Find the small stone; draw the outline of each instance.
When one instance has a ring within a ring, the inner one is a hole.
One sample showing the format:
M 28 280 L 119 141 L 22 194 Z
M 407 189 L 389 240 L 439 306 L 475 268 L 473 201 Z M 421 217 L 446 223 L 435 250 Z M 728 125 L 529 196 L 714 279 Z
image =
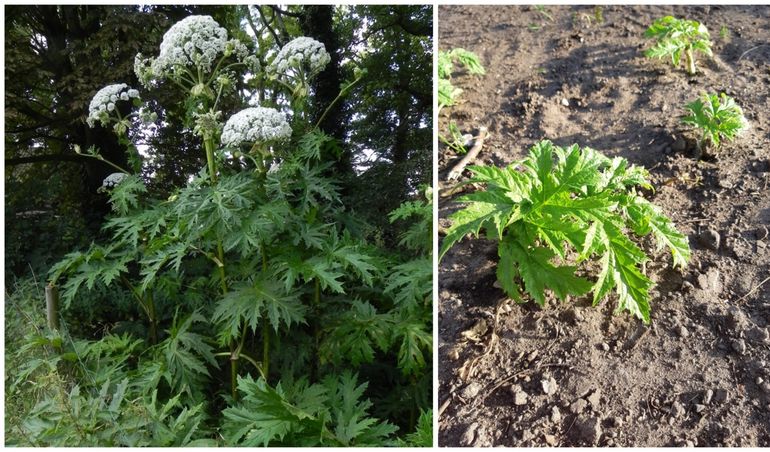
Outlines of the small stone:
M 764 380 L 761 376 L 757 376 L 755 380 L 755 384 L 760 385 L 764 382 Z
M 552 377 L 548 378 L 550 379 L 545 379 L 541 380 L 541 384 L 544 394 L 549 395 L 554 395 L 557 391 L 558 388 L 556 380 Z
M 720 235 L 716 230 L 709 228 L 700 234 L 698 238 L 699 243 L 704 246 L 710 249 L 714 250 L 718 250 L 720 243 L 721 239 Z
M 724 403 L 728 401 L 729 395 L 728 391 L 725 389 L 719 389 L 715 392 L 713 400 L 715 404 L 719 404 Z
M 707 271 L 697 276 L 698 285 L 701 289 L 711 291 L 714 295 L 721 293 L 722 289 L 721 276 L 719 270 L 713 267 Z
M 564 107 L 569 107 L 569 102 L 567 98 L 562 98 L 561 101 L 561 105 L 566 106 Z
M 602 434 L 601 421 L 597 418 L 592 417 L 582 420 L 578 420 L 575 425 L 578 436 L 587 443 L 591 445 L 596 445 L 600 439 Z
M 687 447 L 695 447 L 695 445 L 692 441 L 688 440 L 686 440 L 684 446 Z
M 593 410 L 596 411 L 600 411 L 600 405 L 601 391 L 597 388 L 592 394 L 587 397 L 588 402 L 590 403 Z
M 735 306 L 731 306 L 728 310 L 726 317 L 727 325 L 731 330 L 737 331 L 741 331 L 745 329 L 748 325 L 748 321 L 745 315 L 741 309 Z
M 461 439 L 461 443 L 467 446 L 471 446 L 474 442 L 476 435 L 476 431 L 480 425 L 477 423 L 472 423 L 464 432 Z
M 608 343 L 605 342 L 601 344 L 601 349 L 606 352 L 610 350 L 610 347 Z
M 747 331 L 746 335 L 749 340 L 765 344 L 770 344 L 770 331 L 768 331 L 768 328 L 762 328 L 755 326 Z
M 553 406 L 551 412 L 551 421 L 555 423 L 559 423 L 561 420 L 561 413 L 558 407 L 557 406 Z
M 706 408 L 706 406 L 702 404 L 695 404 L 694 407 L 694 409 L 696 413 L 700 413 L 704 411 Z
M 583 314 L 581 309 L 573 308 L 574 310 L 574 317 L 576 321 L 581 321 L 585 320 L 585 318 Z
M 557 440 L 555 436 L 553 435 L 545 434 L 544 437 L 545 443 L 550 446 L 552 446 L 552 447 L 557 445 Z
M 518 406 L 525 405 L 527 402 L 528 394 L 518 385 L 511 386 L 511 391 L 514 397 L 514 404 Z
M 530 362 L 537 358 L 538 354 L 538 350 L 534 350 L 528 355 L 527 360 L 528 361 Z
M 677 135 L 674 141 L 671 145 L 671 149 L 676 152 L 681 152 L 685 151 L 686 147 L 686 143 L 685 139 L 681 136 Z
M 735 339 L 731 341 L 731 346 L 734 351 L 740 355 L 743 355 L 746 351 L 746 345 L 744 340 L 742 339 Z
M 686 411 L 683 405 L 677 401 L 675 401 L 672 405 L 672 412 L 674 416 L 674 417 L 678 418 L 683 417 L 686 413 Z
M 703 400 L 703 404 L 708 405 L 711 401 L 713 397 L 714 393 L 714 391 L 710 389 L 708 389 L 705 394 Z
M 685 326 L 681 325 L 679 325 L 676 330 L 676 332 L 680 337 L 684 338 L 688 337 L 690 333 L 689 332 Z
M 583 412 L 586 408 L 588 406 L 588 402 L 586 400 L 582 399 L 578 399 L 569 406 L 571 412 L 575 414 L 579 414 Z
M 463 389 L 461 394 L 463 398 L 467 399 L 471 399 L 477 396 L 483 387 L 480 383 L 476 382 L 472 382 Z

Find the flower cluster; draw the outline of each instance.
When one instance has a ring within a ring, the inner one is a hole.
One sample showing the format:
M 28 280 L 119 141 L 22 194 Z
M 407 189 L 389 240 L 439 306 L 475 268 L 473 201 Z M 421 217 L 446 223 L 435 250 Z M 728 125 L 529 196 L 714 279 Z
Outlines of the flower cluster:
M 97 92 L 90 103 L 89 108 L 89 114 L 86 121 L 90 127 L 94 127 L 95 122 L 98 121 L 104 126 L 108 125 L 110 113 L 115 111 L 117 102 L 121 100 L 127 101 L 133 98 L 139 98 L 139 93 L 136 89 L 132 89 L 122 82 L 121 84 L 114 84 L 106 86 Z
M 188 66 L 193 66 L 205 73 L 210 73 L 217 58 L 221 56 L 228 57 L 232 55 L 239 61 L 244 62 L 251 68 L 259 69 L 258 61 L 249 57 L 249 50 L 243 43 L 236 39 L 227 40 L 227 30 L 220 26 L 212 17 L 195 15 L 187 17 L 173 25 L 165 34 L 161 43 L 159 56 L 155 59 L 145 58 L 140 54 L 136 55 L 134 63 L 134 71 L 143 84 L 148 85 L 154 78 L 161 78 L 167 75 L 180 76 Z M 191 73 L 197 74 L 198 70 Z
M 259 143 L 283 139 L 290 137 L 292 130 L 283 114 L 273 108 L 257 107 L 251 107 L 234 114 L 225 124 L 221 137 L 222 145 L 236 147 L 243 143 Z
M 160 54 L 152 64 L 153 73 L 161 74 L 178 66 L 187 66 L 192 65 L 199 66 L 209 71 L 218 54 L 224 52 L 227 41 L 227 31 L 222 27 L 210 16 L 189 16 L 175 24 L 165 33 L 160 46 Z
M 267 69 L 271 75 L 289 77 L 293 76 L 292 71 L 304 71 L 308 78 L 320 73 L 331 60 L 330 56 L 322 43 L 309 37 L 299 37 L 284 45 L 276 57 Z
M 127 178 L 129 174 L 118 172 L 111 174 L 105 178 L 102 184 L 102 188 L 106 189 L 113 188 L 122 182 L 126 178 Z

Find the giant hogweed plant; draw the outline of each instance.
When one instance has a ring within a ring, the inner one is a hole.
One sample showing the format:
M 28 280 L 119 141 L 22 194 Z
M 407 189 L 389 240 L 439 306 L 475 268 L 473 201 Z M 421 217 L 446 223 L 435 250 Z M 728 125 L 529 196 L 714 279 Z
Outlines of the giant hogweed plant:
M 644 33 L 645 38 L 652 38 L 656 40 L 655 44 L 644 52 L 645 56 L 652 58 L 671 58 L 671 63 L 675 68 L 679 67 L 683 55 L 687 73 L 694 76 L 696 72 L 696 51 L 712 57 L 710 36 L 706 26 L 694 20 L 678 19 L 672 16 L 666 16 L 656 20 Z
M 571 146 L 563 149 L 545 140 L 533 146 L 528 157 L 503 168 L 477 166 L 470 168 L 474 175 L 467 183 L 486 184 L 486 189 L 458 198 L 466 206 L 451 216 L 452 223 L 441 246 L 440 256 L 469 233 L 478 237 L 482 228 L 488 237 L 499 242 L 497 278 L 505 293 L 516 301 L 524 300 L 524 293 L 541 305 L 546 304 L 547 288 L 560 300 L 593 292 L 593 304 L 597 304 L 614 291 L 617 297 L 618 310 L 626 310 L 646 323 L 650 321 L 649 290 L 654 284 L 643 272 L 648 257 L 627 232 L 641 237 L 651 233 L 660 248 L 667 247 L 671 252 L 674 266 L 683 268 L 691 257 L 687 239 L 661 211 L 637 192 L 637 187 L 650 188 L 647 171 L 619 157 L 610 159 L 587 147 Z M 578 266 L 584 261 L 598 261 L 599 270 L 594 281 L 579 275 Z
M 307 120 L 304 111 L 310 92 L 309 83 L 331 59 L 321 43 L 303 36 L 282 47 L 263 71 L 254 50 L 238 40 L 227 39 L 227 31 L 208 16 L 189 16 L 168 29 L 155 59 L 137 55 L 135 70 L 144 87 L 180 89 L 187 94 L 187 117 L 194 120 L 192 131 L 202 139 L 206 166 L 167 199 L 153 199 L 140 176 L 122 168 L 103 182 L 115 212 L 103 228 L 113 239 L 70 254 L 50 270 L 50 282 L 61 286 L 64 306 L 98 286 L 122 286 L 146 314 L 147 334 L 141 353 L 159 375 L 151 381 L 170 394 L 187 393 L 198 402 L 210 390 L 230 389 L 222 427 L 228 444 L 283 444 L 324 445 L 385 444 L 397 427 L 372 417 L 355 370 L 393 354 L 398 373 L 391 377 L 416 391 L 429 391 L 430 321 L 430 256 L 395 257 L 366 243 L 340 226 L 344 212 L 335 181 L 324 175 L 331 164 L 321 160 L 336 143 Z M 99 91 L 89 107 L 88 125 L 110 126 L 130 149 L 129 129 L 157 119 L 142 108 L 140 92 L 123 84 L 112 84 Z M 234 87 L 239 77 L 257 74 L 274 85 L 288 105 L 253 105 L 231 115 L 218 109 L 224 96 L 242 96 Z M 418 411 L 430 405 L 416 397 L 407 404 L 410 429 L 417 424 Z M 216 386 L 220 366 L 229 362 L 229 388 Z M 355 79 L 343 85 L 338 100 L 365 74 L 356 71 Z M 86 154 L 101 159 L 97 149 Z M 161 305 L 174 312 L 158 312 Z M 395 217 L 411 216 L 403 211 Z

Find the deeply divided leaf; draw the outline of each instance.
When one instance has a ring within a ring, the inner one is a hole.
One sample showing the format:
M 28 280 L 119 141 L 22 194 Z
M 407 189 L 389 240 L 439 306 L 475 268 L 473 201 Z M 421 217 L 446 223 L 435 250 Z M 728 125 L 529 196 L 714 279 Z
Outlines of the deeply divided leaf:
M 670 250 L 674 266 L 684 268 L 690 257 L 689 241 L 658 208 L 636 192 L 636 187 L 650 188 L 647 171 L 619 157 L 611 159 L 592 149 L 574 145 L 563 149 L 547 140 L 534 145 L 528 157 L 505 168 L 475 167 L 472 182 L 485 184 L 487 189 L 458 198 L 465 206 L 450 217 L 452 224 L 441 246 L 441 256 L 468 234 L 478 237 L 482 232 L 499 241 L 497 279 L 508 297 L 518 301 L 526 294 L 538 304 L 545 304 L 548 289 L 560 300 L 593 292 L 594 305 L 615 292 L 619 310 L 625 310 L 646 322 L 650 322 L 649 291 L 654 283 L 643 273 L 642 266 L 649 257 L 625 232 L 632 231 L 638 236 L 652 234 L 660 250 L 663 246 Z M 580 262 L 598 260 L 599 270 L 594 281 L 576 275 Z

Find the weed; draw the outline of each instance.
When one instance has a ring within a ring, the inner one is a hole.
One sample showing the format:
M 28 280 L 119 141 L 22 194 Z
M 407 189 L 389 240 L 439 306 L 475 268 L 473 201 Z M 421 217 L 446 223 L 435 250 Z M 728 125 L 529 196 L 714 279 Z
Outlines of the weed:
M 488 237 L 498 241 L 499 262 L 496 276 L 506 294 L 514 300 L 522 301 L 521 282 L 526 293 L 541 306 L 546 302 L 545 288 L 550 289 L 560 300 L 593 292 L 593 304 L 597 304 L 614 289 L 618 299 L 618 310 L 627 310 L 646 323 L 650 323 L 649 290 L 654 284 L 642 271 L 643 265 L 649 258 L 623 231 L 630 228 L 638 237 L 652 233 L 660 249 L 665 246 L 671 250 L 674 266 L 684 267 L 689 260 L 690 252 L 687 237 L 676 230 L 672 222 L 654 205 L 637 193 L 636 187 L 650 188 L 645 169 L 632 165 L 620 157 L 610 159 L 589 148 L 580 149 L 577 144 L 564 149 L 544 140 L 533 146 L 528 157 L 504 168 L 471 166 L 473 176 L 467 183 L 486 184 L 486 189 L 459 198 L 467 206 L 450 216 L 452 223 L 441 246 L 440 256 L 469 233 L 477 237 L 484 228 Z M 577 266 L 562 264 L 574 259 L 575 265 L 592 258 L 598 259 L 600 270 L 595 282 L 576 275 Z
M 448 106 L 454 105 L 457 98 L 462 92 L 462 89 L 454 87 L 451 82 L 451 76 L 456 64 L 467 69 L 470 74 L 479 75 L 485 75 L 485 70 L 476 54 L 461 48 L 457 48 L 444 52 L 439 52 L 438 59 L 438 87 L 439 109 Z
M 727 40 L 730 36 L 730 32 L 727 26 L 723 24 L 720 28 L 719 35 L 722 40 Z
M 681 122 L 701 129 L 701 136 L 698 141 L 698 147 L 702 149 L 709 145 L 719 148 L 723 139 L 731 141 L 749 126 L 742 110 L 732 98 L 723 93 L 719 95 L 703 93 L 700 98 L 686 105 L 689 114 L 681 118 Z
M 709 38 L 709 32 L 703 24 L 693 20 L 677 19 L 671 16 L 666 16 L 655 21 L 645 32 L 645 38 L 656 38 L 656 43 L 652 48 L 645 50 L 645 56 L 652 58 L 670 57 L 674 67 L 678 67 L 683 54 L 685 57 L 685 64 L 687 72 L 693 76 L 696 72 L 695 51 L 700 52 L 708 56 L 712 56 L 711 45 Z

